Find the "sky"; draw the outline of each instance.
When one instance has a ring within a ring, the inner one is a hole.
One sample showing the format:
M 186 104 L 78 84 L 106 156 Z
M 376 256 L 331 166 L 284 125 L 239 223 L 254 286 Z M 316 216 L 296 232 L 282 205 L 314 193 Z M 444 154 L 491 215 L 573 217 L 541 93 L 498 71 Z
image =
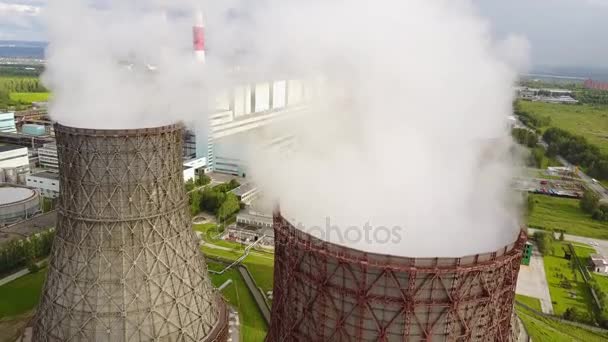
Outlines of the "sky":
M 478 7 L 480 12 L 488 21 L 493 32 L 499 37 L 511 33 L 520 34 L 529 40 L 531 48 L 531 61 L 533 66 L 543 65 L 564 66 L 580 66 L 608 68 L 608 40 L 604 38 L 608 30 L 608 0 L 472 0 Z M 43 12 L 46 4 L 49 0 L 0 0 L 0 40 L 46 40 Z

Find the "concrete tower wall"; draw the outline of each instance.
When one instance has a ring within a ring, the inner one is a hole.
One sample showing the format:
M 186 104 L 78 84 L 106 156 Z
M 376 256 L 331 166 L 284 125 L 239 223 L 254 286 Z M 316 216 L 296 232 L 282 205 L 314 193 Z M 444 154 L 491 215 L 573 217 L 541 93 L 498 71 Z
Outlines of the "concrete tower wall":
M 55 129 L 58 147 L 61 191 L 58 208 L 58 224 L 49 264 L 49 270 L 34 327 L 34 341 L 208 341 L 225 340 L 227 332 L 227 314 L 225 305 L 208 280 L 206 265 L 192 231 L 183 184 L 182 165 L 182 127 L 177 125 L 137 130 L 94 130 L 74 128 L 57 125 Z
M 274 219 L 275 241 L 275 268 L 271 327 L 266 342 L 295 341 L 509 341 L 511 337 L 511 323 L 516 282 L 526 236 L 523 231 L 516 242 L 495 252 L 459 258 L 409 258 L 367 253 L 323 241 L 298 230 L 278 213 Z

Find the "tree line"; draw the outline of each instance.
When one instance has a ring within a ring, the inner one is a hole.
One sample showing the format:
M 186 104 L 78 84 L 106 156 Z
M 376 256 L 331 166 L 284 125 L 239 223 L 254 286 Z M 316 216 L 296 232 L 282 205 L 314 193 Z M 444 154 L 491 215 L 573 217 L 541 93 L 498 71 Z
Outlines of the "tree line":
M 18 240 L 13 240 L 0 247 L 0 274 L 4 274 L 12 271 L 18 268 L 26 266 L 29 268 L 35 268 L 35 261 L 40 258 L 45 257 L 50 254 L 53 239 L 54 237 L 54 230 L 47 230 L 24 239 Z
M 581 210 L 590 215 L 594 219 L 600 221 L 608 221 L 608 204 L 604 203 L 600 203 L 600 196 L 592 190 L 586 190 L 582 198 L 580 199 L 579 204 Z
M 514 112 L 521 122 L 525 125 L 532 128 L 538 132 L 540 127 L 547 126 L 551 124 L 551 116 L 534 116 L 527 112 L 522 109 L 518 102 L 514 102 Z
M 24 77 L 0 77 L 0 89 L 3 89 L 9 93 L 14 92 L 31 92 L 29 93 L 38 92 L 49 92 L 42 84 L 38 78 Z
M 522 128 L 513 128 L 511 133 L 516 142 L 522 145 L 532 148 L 536 146 L 538 142 L 538 135 L 534 132 L 528 129 Z
M 550 156 L 560 155 L 569 161 L 570 163 L 584 167 L 590 176 L 601 179 L 608 179 L 608 156 L 602 154 L 598 147 L 588 143 L 584 137 L 574 135 L 562 129 L 552 127 L 546 130 L 542 137 L 549 146 L 546 153 Z
M 585 89 L 575 93 L 576 98 L 580 103 L 598 105 L 608 105 L 608 91 L 603 90 L 589 89 Z

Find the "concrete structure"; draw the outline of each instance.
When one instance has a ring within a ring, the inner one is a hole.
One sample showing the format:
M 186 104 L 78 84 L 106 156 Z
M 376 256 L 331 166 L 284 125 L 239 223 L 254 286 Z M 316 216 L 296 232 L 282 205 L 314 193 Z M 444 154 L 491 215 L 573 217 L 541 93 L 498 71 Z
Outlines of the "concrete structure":
M 15 178 L 16 175 L 29 172 L 30 168 L 29 161 L 28 149 L 25 147 L 14 145 L 0 144 L 0 169 L 4 169 L 5 171 L 12 170 L 16 173 Z M 16 183 L 16 180 L 11 182 Z
M 39 194 L 34 189 L 13 185 L 4 185 L 0 187 L 0 225 L 5 225 L 14 223 L 31 217 L 40 212 L 40 201 Z
M 61 193 L 58 203 L 58 222 L 45 285 L 34 324 L 33 341 L 106 341 L 110 342 L 145 341 L 226 341 L 228 332 L 228 312 L 225 304 L 209 280 L 205 261 L 198 247 L 193 231 L 183 184 L 182 147 L 182 127 L 177 125 L 146 129 L 122 130 L 102 130 L 75 128 L 57 125 L 55 129 L 59 156 Z
M 11 113 L 0 113 L 0 132 L 7 133 L 15 133 L 17 132 L 14 113 L 10 112 Z
M 274 217 L 275 241 L 275 263 L 272 320 L 266 342 L 293 341 L 510 341 L 515 288 L 526 236 L 523 231 L 515 242 L 495 252 L 457 258 L 408 258 L 369 253 L 323 241 L 297 229 L 277 212 Z
M 42 148 L 38 148 L 38 162 L 41 167 L 56 170 L 59 168 L 58 162 L 57 145 L 53 143 L 48 144 L 44 144 Z
M 608 258 L 599 254 L 591 254 L 590 257 L 591 266 L 593 267 L 593 271 L 595 272 L 602 273 L 608 273 Z
M 27 175 L 26 180 L 26 185 L 30 187 L 38 189 L 42 197 L 51 198 L 58 198 L 60 193 L 59 174 L 55 172 L 45 171 L 44 172 L 34 173 L 36 174 Z

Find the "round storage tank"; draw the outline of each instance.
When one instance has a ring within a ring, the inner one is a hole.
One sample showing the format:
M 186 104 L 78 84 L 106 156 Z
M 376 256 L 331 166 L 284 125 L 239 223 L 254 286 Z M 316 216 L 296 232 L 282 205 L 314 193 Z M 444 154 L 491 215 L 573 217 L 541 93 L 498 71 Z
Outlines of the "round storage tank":
M 516 283 L 526 235 L 522 230 L 516 241 L 494 252 L 456 258 L 412 258 L 370 253 L 320 240 L 298 229 L 277 213 L 274 219 L 275 241 L 275 259 L 272 316 L 267 342 L 296 341 L 508 341 L 511 336 L 513 307 Z
M 9 186 L 0 186 L 0 225 L 7 225 L 30 217 L 40 212 L 40 201 L 38 192 L 32 188 L 9 185 Z
M 8 183 L 16 184 L 18 180 L 17 171 L 16 169 L 12 168 L 8 169 L 5 169 L 5 182 Z

